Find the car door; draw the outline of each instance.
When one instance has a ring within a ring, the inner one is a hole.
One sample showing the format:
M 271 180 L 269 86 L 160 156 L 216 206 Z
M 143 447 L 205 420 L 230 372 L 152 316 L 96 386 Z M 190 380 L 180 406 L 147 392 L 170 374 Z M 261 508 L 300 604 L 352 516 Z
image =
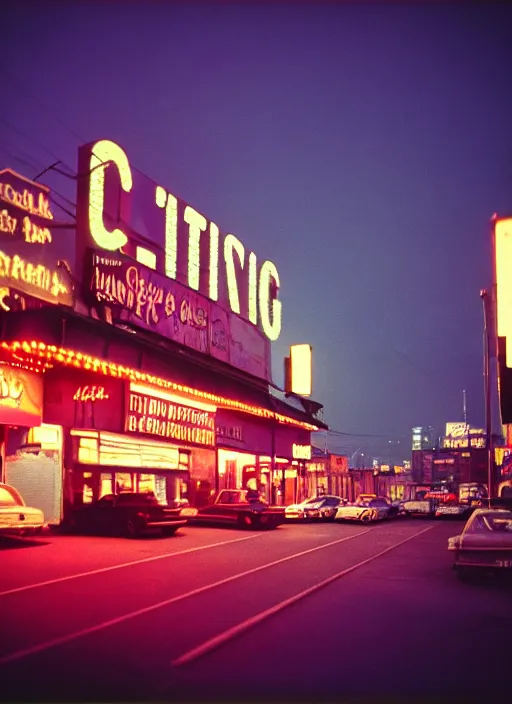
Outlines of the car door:
M 111 494 L 104 496 L 96 502 L 94 509 L 95 509 L 94 513 L 91 517 L 95 522 L 95 532 L 104 535 L 112 535 L 115 531 L 115 496 Z
M 327 518 L 332 518 L 336 513 L 337 508 L 340 504 L 340 499 L 336 497 L 327 497 L 324 504 L 322 514 Z
M 373 499 L 370 503 L 371 508 L 377 512 L 377 516 L 379 520 L 381 520 L 387 517 L 389 513 L 389 506 L 385 499 L 380 499 L 376 498 L 378 499 Z

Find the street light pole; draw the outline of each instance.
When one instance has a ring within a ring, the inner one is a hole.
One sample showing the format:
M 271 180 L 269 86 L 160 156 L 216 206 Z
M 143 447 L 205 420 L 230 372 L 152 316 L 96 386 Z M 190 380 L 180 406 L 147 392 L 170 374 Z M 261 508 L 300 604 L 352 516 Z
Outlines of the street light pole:
M 485 403 L 486 438 L 487 456 L 487 468 L 488 488 L 489 506 L 493 497 L 494 489 L 494 470 L 492 440 L 491 388 L 490 369 L 490 329 L 492 297 L 487 289 L 482 289 L 479 294 L 483 304 L 484 324 L 484 381 Z

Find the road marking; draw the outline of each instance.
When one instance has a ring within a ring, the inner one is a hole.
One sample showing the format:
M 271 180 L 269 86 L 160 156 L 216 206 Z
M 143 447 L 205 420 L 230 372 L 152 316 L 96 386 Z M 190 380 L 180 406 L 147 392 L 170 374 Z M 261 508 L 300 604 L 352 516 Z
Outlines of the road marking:
M 247 540 L 261 537 L 263 533 L 247 536 L 232 540 L 219 542 L 211 544 L 189 548 L 180 551 L 158 555 L 138 560 L 100 568 L 86 572 L 56 578 L 42 582 L 21 586 L 0 592 L 0 597 L 46 586 L 79 578 L 85 577 L 149 562 L 181 555 Z
M 193 661 L 208 653 L 266 619 L 344 576 L 367 564 L 435 527 L 430 526 L 415 534 L 350 567 L 345 569 L 283 601 L 257 614 L 188 651 L 170 663 L 172 667 L 180 667 Z M 158 690 L 162 691 L 170 685 L 166 684 Z
M 56 638 L 28 648 L 14 652 L 0 658 L 0 666 L 7 664 L 72 641 L 146 614 L 161 608 L 184 600 L 243 577 L 321 549 L 350 540 L 369 532 L 373 529 L 369 528 L 352 535 L 287 556 L 266 564 L 256 567 L 182 594 L 115 618 L 70 634 Z

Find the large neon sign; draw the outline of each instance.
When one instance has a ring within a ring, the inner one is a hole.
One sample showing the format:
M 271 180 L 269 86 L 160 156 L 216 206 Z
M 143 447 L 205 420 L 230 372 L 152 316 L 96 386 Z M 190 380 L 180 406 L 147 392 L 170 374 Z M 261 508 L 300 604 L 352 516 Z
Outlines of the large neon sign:
M 62 256 L 61 242 L 55 240 L 51 229 L 54 225 L 54 217 L 50 205 L 50 190 L 44 185 L 31 181 L 9 169 L 2 169 L 0 173 L 0 310 L 24 309 L 33 305 L 28 303 L 26 296 L 41 302 L 58 303 L 68 305 L 72 303 L 72 283 L 66 266 L 58 266 Z
M 506 338 L 506 366 L 512 369 L 512 278 L 510 273 L 512 266 L 512 218 L 495 220 L 495 245 L 496 267 L 497 297 L 497 336 Z
M 267 260 L 258 267 L 257 255 L 251 251 L 247 252 L 241 241 L 233 234 L 223 235 L 222 241 L 217 225 L 159 185 L 132 171 L 127 155 L 117 144 L 108 140 L 102 140 L 80 149 L 79 184 L 77 211 L 79 227 L 86 235 L 86 246 L 113 252 L 121 251 L 137 259 L 137 246 L 154 253 L 158 272 L 221 304 L 225 301 L 230 310 L 255 326 L 259 324 L 268 340 L 277 340 L 281 332 L 282 316 L 282 305 L 277 296 L 280 284 L 279 275 L 275 264 Z M 77 254 L 79 261 L 83 260 L 83 252 L 78 248 Z

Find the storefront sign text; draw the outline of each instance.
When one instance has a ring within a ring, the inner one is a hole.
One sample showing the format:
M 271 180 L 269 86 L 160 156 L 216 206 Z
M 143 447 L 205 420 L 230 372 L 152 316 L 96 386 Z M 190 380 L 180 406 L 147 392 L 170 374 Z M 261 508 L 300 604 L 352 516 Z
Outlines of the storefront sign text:
M 0 170 L 0 200 L 5 202 L 19 209 L 44 219 L 53 220 L 53 215 L 51 211 L 49 200 L 47 195 L 48 189 L 44 186 L 25 179 L 9 169 Z
M 21 237 L 25 242 L 42 244 L 53 241 L 50 230 L 46 225 L 35 222 L 33 218 L 49 221 L 53 221 L 53 215 L 51 211 L 48 195 L 49 190 L 44 186 L 30 181 L 10 170 L 6 169 L 0 172 L 0 233 Z M 26 212 L 30 215 L 22 215 Z M 3 203 L 6 207 L 2 208 Z
M 199 328 L 205 328 L 207 324 L 207 315 L 205 309 L 197 306 L 185 297 L 177 299 L 177 292 L 171 290 L 170 286 L 166 286 L 163 277 L 159 277 L 161 283 L 155 283 L 152 279 L 156 278 L 154 273 L 140 265 L 129 265 L 122 261 L 94 254 L 93 264 L 93 279 L 92 284 L 94 293 L 98 301 L 103 300 L 126 309 L 132 313 L 147 325 L 158 324 L 161 320 L 176 315 L 182 325 L 188 325 Z
M 216 425 L 216 432 L 217 438 L 220 438 L 228 440 L 235 440 L 240 442 L 244 442 L 243 432 L 243 428 L 240 426 L 234 426 Z
M 293 459 L 300 459 L 307 460 L 311 459 L 311 445 L 305 445 L 293 444 L 292 449 L 292 453 Z
M 130 389 L 129 394 L 126 421 L 126 432 L 151 435 L 169 439 L 179 442 L 211 446 L 215 446 L 215 413 L 183 404 L 176 403 L 163 398 L 159 398 Z
M 33 263 L 16 254 L 11 256 L 0 250 L 0 279 L 16 288 L 22 287 L 29 294 L 56 303 L 60 302 L 65 303 L 69 302 L 70 294 L 69 286 L 59 271 L 50 269 L 42 264 Z
M 79 386 L 73 396 L 73 400 L 83 402 L 91 402 L 107 400 L 109 396 L 104 386 L 86 385 L 84 386 Z
M 205 297 L 145 266 L 118 255 L 109 256 L 93 251 L 90 279 L 90 296 L 95 302 L 102 303 L 112 309 L 111 319 L 137 327 L 142 327 L 173 341 L 236 367 L 261 378 L 268 378 L 270 366 L 269 362 L 268 343 L 260 332 L 249 323 L 221 309 Z

